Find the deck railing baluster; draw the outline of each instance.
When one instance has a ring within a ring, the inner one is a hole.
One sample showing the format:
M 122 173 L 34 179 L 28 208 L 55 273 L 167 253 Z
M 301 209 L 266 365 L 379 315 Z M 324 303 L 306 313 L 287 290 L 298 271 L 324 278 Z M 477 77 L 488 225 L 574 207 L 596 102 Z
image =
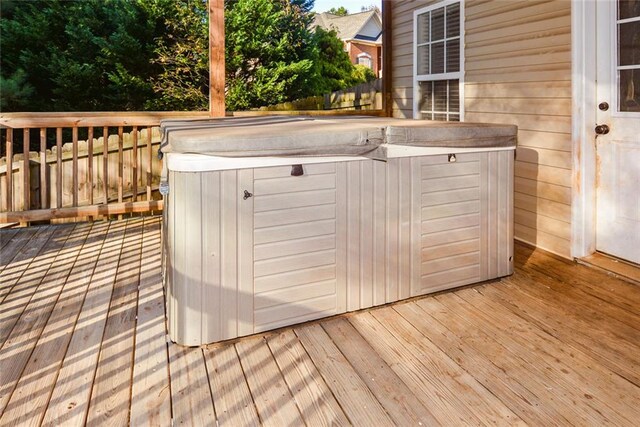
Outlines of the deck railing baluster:
M 109 201 L 109 185 L 108 187 L 109 180 L 108 167 L 109 163 L 108 158 L 108 147 L 109 129 L 106 125 L 103 129 L 103 188 L 104 198 L 103 203 L 108 205 Z
M 56 131 L 56 178 L 56 207 L 60 209 L 63 205 L 63 188 L 62 153 L 62 128 L 57 126 Z
M 40 207 L 41 209 L 49 207 L 48 199 L 47 194 L 48 194 L 47 177 L 46 150 L 46 128 L 42 127 L 40 129 L 40 197 Z
M 93 176 L 93 150 L 94 128 L 89 126 L 87 139 L 88 143 L 87 148 L 88 153 L 87 162 L 88 188 L 89 205 L 94 205 Z
M 137 202 L 138 182 L 138 127 L 134 125 L 132 132 L 133 139 L 132 140 L 132 194 L 132 200 Z
M 6 132 L 6 163 L 7 167 L 6 180 L 6 203 L 8 212 L 13 210 L 13 129 L 7 127 Z
M 31 206 L 30 199 L 30 161 L 29 157 L 30 151 L 30 129 L 26 127 L 23 131 L 23 204 L 22 211 L 30 210 Z
M 119 126 L 118 129 L 118 184 L 117 182 L 118 188 L 118 201 L 120 204 L 123 200 L 123 180 L 124 172 L 123 149 L 123 126 Z
M 147 126 L 147 149 L 148 161 L 146 173 L 147 177 L 147 200 L 150 201 L 152 196 L 152 166 L 153 162 L 152 145 L 152 128 Z
M 72 162 L 72 178 L 73 182 L 72 187 L 72 191 L 73 207 L 78 207 L 78 129 L 76 125 L 72 129 L 72 153 L 73 157 Z

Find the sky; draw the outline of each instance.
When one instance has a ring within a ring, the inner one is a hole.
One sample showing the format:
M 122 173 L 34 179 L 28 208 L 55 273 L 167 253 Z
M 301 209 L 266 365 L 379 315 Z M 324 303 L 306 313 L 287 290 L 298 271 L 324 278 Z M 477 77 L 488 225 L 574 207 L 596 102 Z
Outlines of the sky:
M 350 13 L 356 13 L 361 11 L 361 7 L 364 6 L 376 5 L 380 8 L 381 4 L 381 0 L 315 0 L 315 4 L 313 10 L 317 12 L 323 12 L 327 11 L 333 7 L 338 8 L 343 5 Z

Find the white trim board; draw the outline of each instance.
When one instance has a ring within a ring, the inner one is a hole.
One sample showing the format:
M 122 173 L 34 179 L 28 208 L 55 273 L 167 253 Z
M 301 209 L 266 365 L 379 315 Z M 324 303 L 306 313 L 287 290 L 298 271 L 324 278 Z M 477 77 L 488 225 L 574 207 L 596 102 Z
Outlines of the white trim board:
M 583 257 L 595 253 L 596 246 L 596 157 L 594 128 L 596 124 L 596 3 L 590 1 L 572 0 L 571 16 L 572 24 L 571 32 L 572 44 L 572 184 L 571 233 L 571 256 L 575 258 Z

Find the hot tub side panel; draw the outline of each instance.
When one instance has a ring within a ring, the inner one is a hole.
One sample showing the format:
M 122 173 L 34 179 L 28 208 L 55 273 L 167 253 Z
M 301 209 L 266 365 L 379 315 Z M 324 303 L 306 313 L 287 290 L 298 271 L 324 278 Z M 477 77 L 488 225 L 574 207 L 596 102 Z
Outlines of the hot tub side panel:
M 367 160 L 303 165 L 303 176 L 291 176 L 291 165 L 250 169 L 202 172 L 169 172 L 170 189 L 167 197 L 165 275 L 169 332 L 172 340 L 185 345 L 201 345 L 326 316 L 392 302 L 409 297 L 507 275 L 513 273 L 513 230 L 512 226 L 513 150 L 493 152 L 458 154 L 453 164 L 446 155 L 390 159 L 386 162 Z
M 512 227 L 513 151 L 498 151 L 479 153 L 457 154 L 453 163 L 447 155 L 417 157 L 412 159 L 413 218 L 412 278 L 411 291 L 412 296 L 424 294 L 508 275 L 513 272 L 513 231 Z
M 170 337 L 176 342 L 186 345 L 195 345 L 228 339 L 253 332 L 252 303 L 252 289 L 242 288 L 250 281 L 241 279 L 241 269 L 247 273 L 246 258 L 250 258 L 251 250 L 245 251 L 245 259 L 241 259 L 239 228 L 246 225 L 241 222 L 241 211 L 247 207 L 237 195 L 239 182 L 246 178 L 241 170 L 203 172 L 170 172 L 167 218 L 167 236 L 168 267 L 166 272 L 168 324 Z

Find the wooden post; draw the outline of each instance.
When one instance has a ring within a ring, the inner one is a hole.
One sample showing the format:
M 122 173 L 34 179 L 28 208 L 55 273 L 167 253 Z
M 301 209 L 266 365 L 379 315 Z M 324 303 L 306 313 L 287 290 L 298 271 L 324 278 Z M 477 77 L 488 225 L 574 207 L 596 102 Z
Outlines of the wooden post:
M 392 61 L 391 57 L 392 47 L 392 4 L 391 0 L 382 0 L 382 41 L 382 52 L 383 66 L 382 71 L 383 87 L 382 91 L 383 95 L 383 109 L 386 117 L 393 117 L 392 78 Z
M 210 76 L 209 81 L 209 93 L 210 115 L 213 117 L 225 117 L 225 39 L 224 16 L 224 0 L 209 0 L 209 72 Z

